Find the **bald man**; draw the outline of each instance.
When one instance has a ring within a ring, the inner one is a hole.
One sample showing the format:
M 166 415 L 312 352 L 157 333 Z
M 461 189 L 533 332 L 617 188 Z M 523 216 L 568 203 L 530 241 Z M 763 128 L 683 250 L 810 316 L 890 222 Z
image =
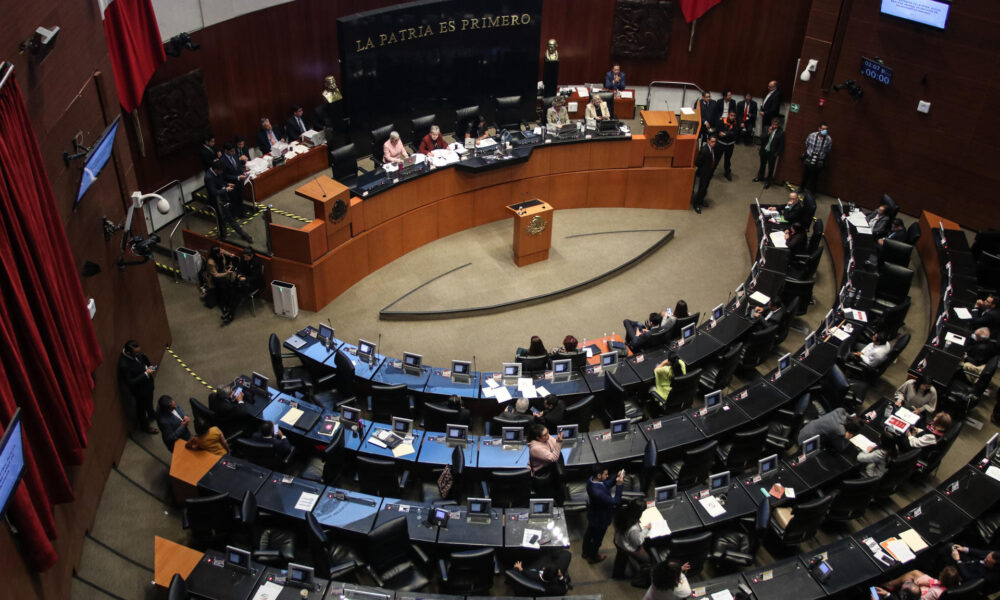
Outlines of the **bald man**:
M 782 100 L 780 92 L 777 87 L 777 82 L 772 80 L 768 84 L 766 93 L 760 110 L 761 110 L 763 127 L 767 128 L 775 117 L 779 117 Z

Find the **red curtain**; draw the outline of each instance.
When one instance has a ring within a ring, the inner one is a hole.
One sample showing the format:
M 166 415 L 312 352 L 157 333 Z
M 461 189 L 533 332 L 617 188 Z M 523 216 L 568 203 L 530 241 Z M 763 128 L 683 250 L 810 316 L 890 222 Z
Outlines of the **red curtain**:
M 19 529 L 28 564 L 39 571 L 50 567 L 57 558 L 50 540 L 57 536 L 52 512 L 53 504 L 73 501 L 73 492 L 64 466 L 81 463 L 94 406 L 91 394 L 94 385 L 91 374 L 101 362 L 101 354 L 78 276 L 20 88 L 12 73 L 0 91 L 0 262 L 5 272 L 0 279 L 0 427 L 8 423 L 17 407 L 21 406 L 26 458 L 26 474 L 11 503 L 10 514 Z
M 680 0 L 681 9 L 686 22 L 691 22 L 701 17 L 706 12 L 722 0 Z
M 145 87 L 158 66 L 166 60 L 164 50 L 151 0 L 112 0 L 103 12 L 104 26 L 120 103 L 126 112 L 131 112 L 140 104 Z

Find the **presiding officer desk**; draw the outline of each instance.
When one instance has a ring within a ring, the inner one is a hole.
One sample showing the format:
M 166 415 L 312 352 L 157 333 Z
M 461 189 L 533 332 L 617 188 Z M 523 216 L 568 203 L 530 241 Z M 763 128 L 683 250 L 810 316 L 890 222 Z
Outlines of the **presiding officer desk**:
M 316 312 L 363 277 L 424 244 L 468 228 L 510 218 L 506 206 L 527 196 L 540 198 L 556 209 L 608 207 L 687 209 L 693 182 L 697 133 L 678 135 L 676 121 L 666 128 L 674 144 L 653 146 L 645 134 L 601 136 L 592 131 L 562 138 L 545 134 L 534 143 L 513 146 L 510 158 L 491 160 L 478 155 L 445 167 L 384 179 L 372 189 L 350 188 L 322 175 L 295 191 L 313 203 L 313 221 L 298 228 L 269 223 L 273 256 L 264 260 L 266 278 L 296 284 L 299 307 Z M 184 229 L 184 246 L 204 252 L 219 241 Z M 334 220 L 333 207 L 342 201 L 347 213 Z M 360 179 L 363 187 L 372 181 Z

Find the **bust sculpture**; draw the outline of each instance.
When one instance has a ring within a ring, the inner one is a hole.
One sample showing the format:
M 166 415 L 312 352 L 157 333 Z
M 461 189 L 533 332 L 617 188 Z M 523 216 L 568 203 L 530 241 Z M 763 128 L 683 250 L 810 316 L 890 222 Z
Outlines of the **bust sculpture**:
M 556 39 L 549 39 L 547 45 L 545 56 L 545 60 L 549 62 L 554 62 L 559 60 L 558 55 L 558 45 Z
M 335 77 L 331 75 L 324 78 L 324 89 L 322 93 L 323 97 L 327 103 L 333 103 L 342 100 L 343 96 L 336 83 Z

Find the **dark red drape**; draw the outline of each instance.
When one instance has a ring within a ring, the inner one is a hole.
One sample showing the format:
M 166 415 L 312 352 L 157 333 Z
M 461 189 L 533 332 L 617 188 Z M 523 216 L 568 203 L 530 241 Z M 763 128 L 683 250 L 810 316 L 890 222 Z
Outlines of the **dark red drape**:
M 21 532 L 28 563 L 38 571 L 50 567 L 57 558 L 49 540 L 56 536 L 52 504 L 73 501 L 73 493 L 64 465 L 81 463 L 93 407 L 91 374 L 101 362 L 100 350 L 85 302 L 83 292 L 23 98 L 16 80 L 12 74 L 0 90 L 0 259 L 5 273 L 0 278 L 0 427 L 8 422 L 19 405 L 22 409 L 27 460 L 25 477 L 11 505 L 11 515 Z
M 165 61 L 164 50 L 151 0 L 114 0 L 106 8 L 104 14 L 104 26 L 120 103 L 127 112 L 131 112 L 140 104 L 145 87 L 157 67 Z
M 680 0 L 681 9 L 686 22 L 690 22 L 699 18 L 706 12 L 722 0 Z

